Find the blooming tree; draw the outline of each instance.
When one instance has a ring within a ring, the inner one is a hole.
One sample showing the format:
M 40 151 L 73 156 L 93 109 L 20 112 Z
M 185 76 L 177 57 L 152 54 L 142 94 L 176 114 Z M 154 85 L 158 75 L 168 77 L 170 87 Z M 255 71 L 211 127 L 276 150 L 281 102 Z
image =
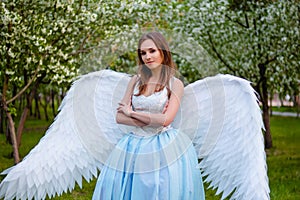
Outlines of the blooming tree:
M 55 85 L 62 88 L 65 84 L 69 84 L 78 74 L 83 58 L 83 53 L 87 53 L 100 46 L 108 38 L 135 25 L 141 19 L 142 23 L 152 15 L 146 9 L 151 5 L 149 1 L 115 1 L 69 0 L 47 1 L 10 0 L 12 1 L 2 1 L 0 5 L 1 20 L 0 25 L 1 30 L 0 37 L 0 43 L 1 69 L 0 73 L 1 99 L 1 106 L 5 112 L 8 119 L 8 124 L 10 135 L 13 144 L 15 163 L 19 162 L 18 145 L 20 144 L 22 131 L 31 102 L 38 88 L 44 83 Z M 16 133 L 12 116 L 16 111 L 13 103 L 22 95 L 27 95 L 28 102 L 20 118 L 20 122 Z
M 180 5 L 179 11 L 182 15 L 178 16 L 174 26 L 179 30 L 183 30 L 188 32 L 200 42 L 215 58 L 220 68 L 220 72 L 233 74 L 250 80 L 261 98 L 263 113 L 263 118 L 266 130 L 265 138 L 267 148 L 272 146 L 270 130 L 268 99 L 270 94 L 274 91 L 281 93 L 286 92 L 292 94 L 299 92 L 300 57 L 299 53 L 300 35 L 299 27 L 300 19 L 299 13 L 300 7 L 299 1 L 247 1 L 243 0 L 229 1 L 225 0 L 219 1 L 212 1 L 205 0 L 201 1 L 189 1 L 184 5 Z
M 256 91 L 260 94 L 263 105 L 264 119 L 267 131 L 267 146 L 271 146 L 271 136 L 269 130 L 268 105 L 267 100 L 270 92 L 297 91 L 296 81 L 299 77 L 299 14 L 299 3 L 295 1 L 246 1 L 242 0 L 230 1 L 210 1 L 206 0 L 180 1 L 175 0 L 167 1 L 134 0 L 118 1 L 72 0 L 44 1 L 12 0 L 0 2 L 1 21 L 0 44 L 1 68 L 0 72 L 1 106 L 5 112 L 8 119 L 10 134 L 14 148 L 15 163 L 19 161 L 18 149 L 21 139 L 21 135 L 31 101 L 38 89 L 45 83 L 62 87 L 69 84 L 78 74 L 96 70 L 109 66 L 122 71 L 128 71 L 135 61 L 136 42 L 141 30 L 146 27 L 170 30 L 178 33 L 179 37 L 178 41 L 171 37 L 170 42 L 172 49 L 178 50 L 174 55 L 182 74 L 188 76 L 189 81 L 200 78 L 198 74 L 210 75 L 211 72 L 201 71 L 211 66 L 213 73 L 219 67 L 220 71 L 229 73 L 246 78 L 253 82 Z M 12 115 L 15 113 L 14 101 L 22 95 L 27 95 L 28 103 L 21 116 L 16 134 Z M 207 52 L 214 57 L 216 63 L 200 60 L 200 53 Z M 196 43 L 205 48 L 193 48 Z

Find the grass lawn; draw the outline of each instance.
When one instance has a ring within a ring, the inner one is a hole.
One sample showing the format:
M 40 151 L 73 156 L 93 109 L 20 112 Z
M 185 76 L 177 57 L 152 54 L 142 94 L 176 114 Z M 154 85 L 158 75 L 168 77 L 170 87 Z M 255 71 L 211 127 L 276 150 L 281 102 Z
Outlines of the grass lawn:
M 271 126 L 273 141 L 273 148 L 267 151 L 268 174 L 269 178 L 271 193 L 271 200 L 293 200 L 300 199 L 300 148 L 299 144 L 300 140 L 300 119 L 289 117 L 279 117 L 275 116 L 271 118 Z M 20 154 L 22 158 L 28 153 L 33 146 L 37 144 L 39 140 L 46 130 L 50 123 L 42 120 L 28 120 L 25 126 L 25 131 L 23 135 L 22 142 L 20 149 Z M 84 182 L 81 190 L 77 185 L 73 193 L 63 194 L 62 196 L 54 198 L 60 200 L 72 200 L 70 199 L 82 200 L 91 199 L 96 180 L 91 181 L 90 183 Z M 13 160 L 11 157 L 11 153 L 12 149 L 10 145 L 5 142 L 5 136 L 0 133 L 0 172 L 13 165 Z M 206 200 L 215 200 L 220 199 L 220 196 L 214 196 L 214 191 L 206 189 Z M 0 180 L 4 177 L 2 176 Z
M 293 200 L 300 199 L 300 148 L 299 144 L 300 140 L 300 119 L 295 118 L 279 117 L 271 117 L 271 128 L 273 136 L 273 148 L 267 151 L 268 174 L 270 183 L 271 195 L 271 199 Z
M 297 112 L 299 108 L 297 107 L 283 106 L 279 107 L 273 106 L 272 109 L 272 111 L 284 112 L 288 112 L 297 113 Z

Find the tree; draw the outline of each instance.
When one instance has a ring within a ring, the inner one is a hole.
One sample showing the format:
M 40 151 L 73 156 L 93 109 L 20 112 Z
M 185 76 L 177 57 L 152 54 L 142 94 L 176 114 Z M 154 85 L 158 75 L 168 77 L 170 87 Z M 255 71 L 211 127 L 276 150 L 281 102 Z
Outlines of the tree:
M 70 83 L 79 73 L 79 69 L 86 57 L 84 54 L 103 47 L 103 41 L 108 41 L 113 36 L 123 32 L 124 33 L 135 28 L 140 24 L 150 21 L 153 15 L 152 12 L 159 3 L 159 1 L 151 2 L 141 0 L 137 1 L 111 1 L 79 0 L 43 1 L 13 0 L 11 1 L 2 1 L 0 7 L 1 16 L 0 27 L 1 31 L 0 36 L 0 46 L 1 66 L 0 77 L 1 81 L 0 85 L 2 89 L 1 94 L 1 107 L 5 112 L 8 119 L 8 125 L 13 147 L 15 163 L 19 162 L 18 147 L 21 142 L 21 136 L 26 119 L 34 97 L 39 87 L 43 84 L 53 84 L 59 87 L 67 87 Z M 27 103 L 20 117 L 18 128 L 16 134 L 13 115 L 18 113 L 13 103 L 22 96 L 26 95 Z
M 262 102 L 263 118 L 266 130 L 265 134 L 266 148 L 272 147 L 272 142 L 270 130 L 268 98 L 269 93 L 275 90 L 279 92 L 289 92 L 293 94 L 299 79 L 299 64 L 300 57 L 299 53 L 300 35 L 299 29 L 300 25 L 300 21 L 299 12 L 300 6 L 298 1 L 246 1 L 242 0 L 230 1 L 206 1 L 196 1 L 190 2 L 181 7 L 182 16 L 178 18 L 178 22 L 183 25 L 180 29 L 190 33 L 194 37 L 205 47 L 218 62 L 221 72 L 226 73 L 230 73 L 250 80 L 258 93 Z M 178 28 L 178 23 L 174 25 Z
M 92 5 L 87 5 L 88 1 L 77 1 L 72 4 L 67 1 L 62 2 L 58 1 L 53 2 L 41 1 L 30 1 L 23 0 L 19 1 L 5 1 L 0 4 L 1 20 L 0 27 L 1 31 L 0 36 L 1 38 L 0 43 L 1 69 L 0 76 L 2 84 L 1 99 L 1 106 L 6 113 L 8 119 L 10 134 L 13 145 L 15 163 L 19 162 L 18 147 L 21 141 L 21 135 L 31 102 L 40 84 L 46 81 L 60 85 L 67 84 L 78 74 L 79 57 L 75 52 L 83 50 L 87 38 L 91 33 L 93 28 L 97 25 L 96 21 L 98 17 L 96 9 Z M 20 120 L 17 133 L 15 133 L 14 121 L 12 115 L 12 111 L 15 110 L 13 102 L 26 93 L 25 91 L 29 91 L 27 105 L 23 111 Z M 12 94 L 12 88 L 16 88 L 16 92 Z

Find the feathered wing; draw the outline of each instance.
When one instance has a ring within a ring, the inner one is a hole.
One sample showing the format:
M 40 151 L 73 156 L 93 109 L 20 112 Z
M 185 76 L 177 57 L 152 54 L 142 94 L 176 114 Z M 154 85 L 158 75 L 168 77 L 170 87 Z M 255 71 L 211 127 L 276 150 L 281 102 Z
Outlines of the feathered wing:
M 264 147 L 264 141 L 262 131 L 263 125 L 261 113 L 255 92 L 248 81 L 243 79 L 228 75 L 218 75 L 213 77 L 209 77 L 186 86 L 180 109 L 174 121 L 173 125 L 189 135 L 196 149 L 200 161 L 199 165 L 206 182 L 210 183 L 210 187 L 217 188 L 217 194 L 223 193 L 221 198 L 223 199 L 231 195 L 231 199 L 248 200 L 269 199 L 269 190 L 267 173 L 266 158 Z
M 51 197 L 62 194 L 73 189 L 76 182 L 81 186 L 83 176 L 88 182 L 93 176 L 97 176 L 97 170 L 101 168 L 111 150 L 117 142 L 122 136 L 122 132 L 115 121 L 115 114 L 117 103 L 122 98 L 127 86 L 130 76 L 108 70 L 104 70 L 85 75 L 74 82 L 63 101 L 60 107 L 60 111 L 52 125 L 50 126 L 45 135 L 29 154 L 20 163 L 4 172 L 7 176 L 3 180 L 0 185 L 0 198 L 9 199 L 45 199 L 47 195 Z

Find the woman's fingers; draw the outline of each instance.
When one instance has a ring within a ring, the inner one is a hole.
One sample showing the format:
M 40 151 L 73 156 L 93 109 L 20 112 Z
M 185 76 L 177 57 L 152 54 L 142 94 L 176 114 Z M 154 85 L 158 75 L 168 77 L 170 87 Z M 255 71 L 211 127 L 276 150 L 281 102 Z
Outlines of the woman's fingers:
M 132 109 L 130 105 L 132 104 L 128 104 L 121 102 L 117 104 L 119 104 L 119 107 L 117 109 L 118 112 L 122 112 L 123 113 L 127 116 L 130 116 L 130 111 L 131 113 Z
M 121 102 L 117 104 L 120 106 L 116 109 L 118 110 L 122 109 L 125 105 L 124 103 Z

